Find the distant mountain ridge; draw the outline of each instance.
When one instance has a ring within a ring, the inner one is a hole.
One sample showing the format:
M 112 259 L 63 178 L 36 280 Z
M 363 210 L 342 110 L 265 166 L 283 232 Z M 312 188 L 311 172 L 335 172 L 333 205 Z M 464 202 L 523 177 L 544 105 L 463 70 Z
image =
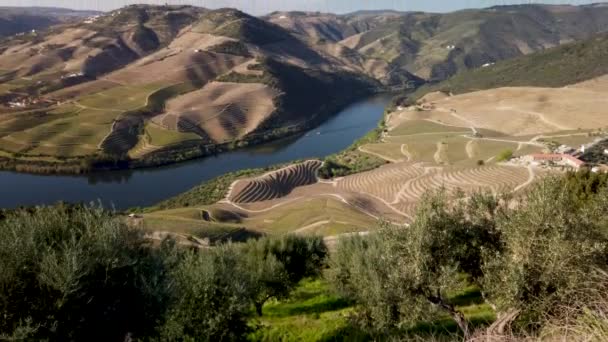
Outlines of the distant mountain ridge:
M 0 37 L 8 36 L 23 32 L 34 30 L 42 30 L 54 25 L 64 23 L 68 21 L 100 14 L 102 12 L 92 11 L 80 11 L 61 8 L 39 7 L 4 7 L 0 6 Z
M 582 6 L 560 5 L 521 5 L 501 6 L 477 10 L 464 10 L 446 14 L 411 12 L 398 13 L 381 11 L 377 14 L 359 13 L 338 16 L 329 14 L 312 13 L 292 17 L 287 14 L 274 14 L 267 19 L 285 27 L 304 39 L 315 41 L 323 40 L 337 46 L 344 47 L 368 60 L 388 63 L 393 70 L 404 70 L 425 80 L 434 81 L 444 80 L 460 71 L 538 51 L 568 42 L 587 38 L 594 34 L 608 30 L 608 7 L 604 4 Z

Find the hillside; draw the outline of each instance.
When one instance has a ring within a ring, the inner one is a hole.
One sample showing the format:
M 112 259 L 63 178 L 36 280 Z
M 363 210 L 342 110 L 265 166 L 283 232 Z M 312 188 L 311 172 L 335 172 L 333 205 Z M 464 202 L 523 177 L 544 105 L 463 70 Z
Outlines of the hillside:
M 379 82 L 327 57 L 277 25 L 232 9 L 208 10 L 186 6 L 137 6 L 123 8 L 80 23 L 56 26 L 49 30 L 11 38 L 4 43 L 0 61 L 0 108 L 5 114 L 0 121 L 0 149 L 5 159 L 28 165 L 34 170 L 58 163 L 70 165 L 77 170 L 108 165 L 106 161 L 133 166 L 167 163 L 213 153 L 225 148 L 256 143 L 296 133 L 319 123 L 336 110 L 357 98 L 368 95 L 379 89 Z
M 0 38 L 34 30 L 42 30 L 54 25 L 71 21 L 76 21 L 82 18 L 101 14 L 93 11 L 80 11 L 58 8 L 54 8 L 34 7 L 30 8 L 14 7 L 0 7 Z
M 317 125 L 346 104 L 380 90 L 418 87 L 430 79 L 442 79 L 457 71 L 580 39 L 608 27 L 604 6 L 514 6 L 440 14 L 425 13 L 361 12 L 344 15 L 297 12 L 277 12 L 264 17 L 255 17 L 233 9 L 210 10 L 189 6 L 132 5 L 115 11 L 53 26 L 47 29 L 10 37 L 0 42 L 0 160 L 4 168 L 79 172 L 100 168 L 151 166 L 189 159 L 292 135 Z M 593 65 L 601 65 L 602 53 L 598 47 L 597 60 L 588 60 Z M 480 72 L 489 72 L 498 66 L 482 68 Z M 572 72 L 584 77 L 574 66 Z
M 311 41 L 321 41 L 332 45 L 334 49 L 348 49 L 346 54 L 388 64 L 391 70 L 404 70 L 426 80 L 443 80 L 461 71 L 538 51 L 572 41 L 588 38 L 593 34 L 605 31 L 608 27 L 608 7 L 600 5 L 578 6 L 514 5 L 477 10 L 466 10 L 444 14 L 421 13 L 367 12 L 338 16 L 310 13 L 306 15 L 293 15 L 278 13 L 271 16 L 270 20 Z
M 608 34 L 599 34 L 590 39 L 561 46 L 525 56 L 501 62 L 488 67 L 462 72 L 443 82 L 420 88 L 411 98 L 416 99 L 429 92 L 439 90 L 456 94 L 501 87 L 531 86 L 544 87 L 560 87 L 596 78 L 608 74 Z

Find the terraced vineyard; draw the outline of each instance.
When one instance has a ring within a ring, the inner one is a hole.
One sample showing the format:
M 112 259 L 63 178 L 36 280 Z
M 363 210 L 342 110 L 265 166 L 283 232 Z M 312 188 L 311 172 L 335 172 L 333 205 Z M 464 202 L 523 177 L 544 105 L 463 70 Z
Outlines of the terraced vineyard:
M 228 198 L 232 203 L 247 203 L 260 202 L 284 197 L 298 187 L 315 183 L 317 180 L 317 172 L 322 164 L 320 161 L 308 161 L 303 163 L 293 165 L 267 174 L 261 177 L 249 180 L 240 181 L 233 185 L 232 191 Z

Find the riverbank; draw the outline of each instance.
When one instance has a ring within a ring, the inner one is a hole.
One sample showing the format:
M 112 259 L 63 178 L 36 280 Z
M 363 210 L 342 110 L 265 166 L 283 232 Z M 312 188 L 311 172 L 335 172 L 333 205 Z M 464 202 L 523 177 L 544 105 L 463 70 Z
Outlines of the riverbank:
M 0 171 L 10 171 L 22 173 L 50 175 L 80 175 L 95 172 L 149 168 L 171 165 L 200 158 L 215 156 L 224 153 L 249 147 L 253 147 L 297 136 L 320 125 L 332 118 L 332 114 L 339 112 L 352 104 L 355 99 L 351 97 L 347 99 L 338 99 L 333 102 L 323 106 L 307 120 L 297 124 L 285 127 L 278 127 L 263 131 L 253 132 L 242 139 L 219 144 L 211 144 L 195 141 L 188 141 L 160 149 L 140 159 L 132 159 L 126 156 L 117 156 L 105 154 L 101 154 L 77 158 L 60 158 L 42 155 L 38 156 L 19 155 L 15 157 L 7 152 L 0 152 Z M 368 92 L 365 96 L 372 96 L 374 92 Z
M 100 202 L 105 206 L 122 210 L 133 207 L 148 207 L 185 192 L 205 182 L 227 173 L 245 169 L 257 169 L 309 158 L 323 158 L 342 151 L 371 130 L 375 129 L 392 97 L 386 94 L 374 96 L 352 104 L 337 113 L 314 129 L 298 135 L 255 146 L 250 146 L 180 163 L 152 168 L 128 169 L 109 171 L 95 171 L 84 174 L 43 175 L 0 171 L 0 188 L 5 196 L 0 196 L 0 207 L 11 208 L 22 206 L 52 204 L 61 201 L 76 203 Z

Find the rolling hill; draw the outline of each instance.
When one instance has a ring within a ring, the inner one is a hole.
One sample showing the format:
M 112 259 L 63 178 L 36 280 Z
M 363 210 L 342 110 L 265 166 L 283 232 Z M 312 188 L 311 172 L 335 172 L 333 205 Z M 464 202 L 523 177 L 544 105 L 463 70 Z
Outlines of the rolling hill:
M 62 163 L 76 166 L 77 170 L 91 161 L 99 165 L 101 160 L 117 160 L 123 165 L 164 163 L 215 152 L 219 148 L 259 142 L 295 133 L 318 123 L 338 108 L 361 96 L 366 96 L 380 87 L 379 82 L 335 62 L 277 25 L 232 9 L 208 10 L 187 6 L 153 6 L 135 5 L 82 22 L 60 25 L 38 33 L 12 37 L 3 43 L 0 58 L 0 98 L 4 114 L 0 120 L 0 150 L 12 160 L 30 165 Z
M 77 20 L 63 21 L 44 30 L 11 36 L 0 42 L 0 158 L 4 167 L 52 170 L 57 165 L 63 165 L 61 170 L 83 171 L 90 168 L 147 166 L 178 161 L 294 134 L 318 124 L 347 103 L 376 91 L 389 88 L 417 87 L 428 81 L 441 80 L 457 72 L 487 65 L 473 72 L 490 72 L 504 64 L 488 64 L 586 38 L 608 27 L 607 6 L 507 6 L 442 14 L 381 11 L 342 15 L 296 12 L 277 12 L 264 17 L 255 17 L 233 9 L 210 10 L 189 6 L 132 5 L 118 10 Z

